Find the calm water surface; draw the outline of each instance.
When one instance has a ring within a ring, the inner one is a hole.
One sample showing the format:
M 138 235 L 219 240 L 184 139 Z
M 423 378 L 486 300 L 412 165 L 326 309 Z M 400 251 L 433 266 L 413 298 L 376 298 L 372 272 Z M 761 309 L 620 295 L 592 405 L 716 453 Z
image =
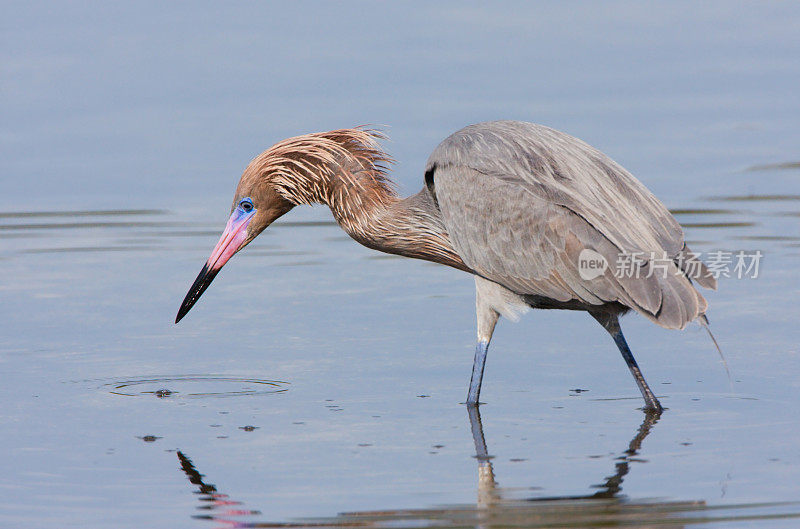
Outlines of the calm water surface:
M 623 3 L 483 6 L 458 3 L 375 5 L 278 4 L 109 6 L 7 5 L 2 19 L 0 150 L 0 417 L 2 428 L 0 527 L 269 527 L 290 525 L 392 527 L 570 527 L 631 526 L 796 527 L 800 520 L 800 363 L 797 265 L 800 261 L 800 37 L 800 9 L 792 4 L 686 4 L 651 6 Z M 474 303 L 472 278 L 455 270 L 372 252 L 348 239 L 324 208 L 296 208 L 233 260 L 180 326 L 172 323 L 181 300 L 223 229 L 235 183 L 248 160 L 275 141 L 299 133 L 367 123 L 385 124 L 399 186 L 408 194 L 421 187 L 423 162 L 439 140 L 466 123 L 499 118 L 533 120 L 570 132 L 601 148 L 632 171 L 674 211 L 695 251 L 763 252 L 758 279 L 721 278 L 719 292 L 708 293 L 711 323 L 729 364 L 731 380 L 702 328 L 667 332 L 633 315 L 623 321 L 632 348 L 667 411 L 659 418 L 644 416 L 638 391 L 606 333 L 584 314 L 532 312 L 518 324 L 500 323 L 488 362 L 480 414 L 468 414 L 463 402 L 472 362 Z

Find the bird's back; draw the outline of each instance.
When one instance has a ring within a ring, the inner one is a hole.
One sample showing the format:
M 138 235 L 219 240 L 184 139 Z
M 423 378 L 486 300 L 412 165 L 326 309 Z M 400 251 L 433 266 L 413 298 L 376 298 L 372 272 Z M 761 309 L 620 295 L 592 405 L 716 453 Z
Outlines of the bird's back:
M 584 308 L 616 303 L 632 308 L 665 327 L 680 328 L 706 311 L 707 303 L 686 277 L 687 272 L 701 285 L 714 288 L 716 283 L 701 263 L 688 271 L 685 262 L 694 255 L 686 248 L 682 228 L 665 207 L 636 178 L 604 154 L 576 138 L 541 125 L 510 121 L 496 121 L 467 126 L 444 140 L 430 156 L 426 170 L 428 185 L 435 195 L 452 242 L 466 264 L 481 275 L 521 295 Z M 586 248 L 601 254 L 609 267 L 604 275 L 587 279 L 578 270 L 578 259 Z M 642 260 L 643 265 L 635 276 L 615 274 L 617 264 L 626 255 Z

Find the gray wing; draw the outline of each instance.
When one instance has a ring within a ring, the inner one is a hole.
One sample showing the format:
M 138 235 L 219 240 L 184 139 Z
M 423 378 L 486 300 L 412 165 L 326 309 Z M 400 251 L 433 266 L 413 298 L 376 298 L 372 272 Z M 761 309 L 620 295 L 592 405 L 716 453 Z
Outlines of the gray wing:
M 562 302 L 576 301 L 589 306 L 618 301 L 666 327 L 679 329 L 705 311 L 707 304 L 681 270 L 683 261 L 694 255 L 685 246 L 682 229 L 665 207 L 636 179 L 608 157 L 579 140 L 545 127 L 521 122 L 493 122 L 469 126 L 446 139 L 429 158 L 428 169 L 446 228 L 459 255 L 471 269 L 519 294 L 543 296 Z M 611 269 L 599 277 L 588 280 L 581 278 L 577 265 L 580 252 L 587 248 L 602 254 Z M 615 277 L 614 269 L 621 253 L 636 254 L 645 261 L 639 277 Z M 666 271 L 647 275 L 650 253 L 673 260 Z M 705 286 L 716 286 L 704 266 L 697 281 Z

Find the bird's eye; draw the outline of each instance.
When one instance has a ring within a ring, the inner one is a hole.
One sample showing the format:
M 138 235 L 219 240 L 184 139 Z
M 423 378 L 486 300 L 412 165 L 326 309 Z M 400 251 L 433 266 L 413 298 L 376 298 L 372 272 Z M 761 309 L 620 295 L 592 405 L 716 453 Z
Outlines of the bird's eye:
M 244 212 L 248 212 L 253 211 L 254 207 L 250 199 L 249 198 L 245 198 L 240 201 L 239 206 Z

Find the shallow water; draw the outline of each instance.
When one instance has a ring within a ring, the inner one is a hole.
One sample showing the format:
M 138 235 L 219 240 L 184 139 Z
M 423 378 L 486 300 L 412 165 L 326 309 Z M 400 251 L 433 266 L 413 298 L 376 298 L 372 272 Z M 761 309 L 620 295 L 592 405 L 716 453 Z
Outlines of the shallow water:
M 8 6 L 4 15 L 0 190 L 0 416 L 3 426 L 0 527 L 64 527 L 485 526 L 566 527 L 633 526 L 796 527 L 800 516 L 798 265 L 800 246 L 799 9 L 790 3 L 733 7 L 726 3 L 647 6 L 626 4 L 507 5 L 505 10 L 458 3 L 341 6 L 306 4 L 190 9 L 184 5 L 115 7 Z M 348 239 L 323 208 L 296 208 L 232 260 L 180 325 L 172 324 L 178 306 L 224 226 L 237 176 L 250 158 L 276 140 L 299 133 L 367 123 L 386 124 L 399 185 L 407 194 L 421 188 L 424 160 L 440 139 L 468 122 L 511 117 L 544 123 L 586 139 L 630 169 L 674 211 L 695 251 L 762 252 L 758 278 L 721 278 L 718 292 L 708 292 L 711 324 L 732 372 L 730 380 L 705 332 L 695 325 L 684 332 L 665 331 L 633 315 L 622 322 L 643 371 L 667 410 L 657 421 L 644 415 L 636 386 L 604 331 L 585 315 L 553 311 L 530 313 L 518 325 L 501 321 L 490 351 L 479 417 L 463 407 L 474 345 L 473 279 L 455 270 L 369 251 Z

